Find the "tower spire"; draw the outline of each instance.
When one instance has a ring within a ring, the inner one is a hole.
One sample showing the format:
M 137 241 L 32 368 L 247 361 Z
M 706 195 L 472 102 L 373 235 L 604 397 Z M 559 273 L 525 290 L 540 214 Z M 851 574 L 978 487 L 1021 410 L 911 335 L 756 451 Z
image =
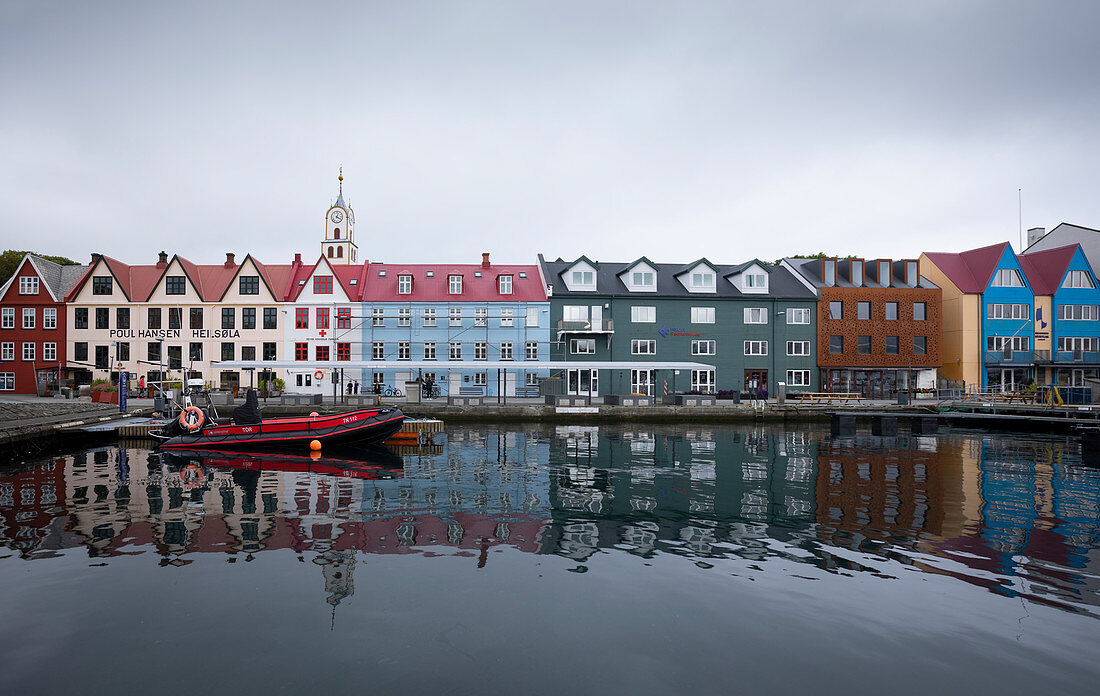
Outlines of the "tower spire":
M 338 178 L 339 186 L 338 198 L 335 204 L 342 207 L 346 207 L 344 200 L 342 196 L 342 184 L 343 180 L 342 169 L 342 165 L 340 165 Z

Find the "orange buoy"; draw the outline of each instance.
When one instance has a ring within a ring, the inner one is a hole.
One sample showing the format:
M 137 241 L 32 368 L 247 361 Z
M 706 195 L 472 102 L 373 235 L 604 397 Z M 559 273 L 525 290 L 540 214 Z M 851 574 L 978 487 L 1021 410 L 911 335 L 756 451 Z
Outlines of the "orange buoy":
M 320 441 L 315 439 L 310 442 L 310 449 L 315 452 L 320 451 L 322 446 Z

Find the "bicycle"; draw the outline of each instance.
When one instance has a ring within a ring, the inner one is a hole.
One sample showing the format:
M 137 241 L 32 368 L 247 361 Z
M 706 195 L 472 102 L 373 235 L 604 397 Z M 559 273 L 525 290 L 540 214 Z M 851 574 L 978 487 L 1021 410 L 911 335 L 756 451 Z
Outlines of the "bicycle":
M 404 396 L 404 393 L 399 389 L 386 385 L 380 387 L 379 393 L 382 397 L 392 397 L 399 398 Z

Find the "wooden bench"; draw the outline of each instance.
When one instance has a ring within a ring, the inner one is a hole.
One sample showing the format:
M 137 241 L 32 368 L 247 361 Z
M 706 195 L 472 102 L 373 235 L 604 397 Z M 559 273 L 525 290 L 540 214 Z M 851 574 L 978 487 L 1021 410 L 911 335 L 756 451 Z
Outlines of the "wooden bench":
M 854 392 L 795 392 L 787 395 L 787 399 L 797 399 L 801 401 L 807 401 L 810 403 L 824 403 L 828 404 L 833 402 L 844 403 L 854 402 L 859 403 L 865 400 L 862 394 Z

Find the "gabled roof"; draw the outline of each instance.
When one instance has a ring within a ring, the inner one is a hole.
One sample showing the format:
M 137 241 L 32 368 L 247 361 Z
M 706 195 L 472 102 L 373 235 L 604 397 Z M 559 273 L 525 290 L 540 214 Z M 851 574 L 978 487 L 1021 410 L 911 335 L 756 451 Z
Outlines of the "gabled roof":
M 83 275 L 87 267 L 79 265 L 62 265 L 27 252 L 17 267 L 16 271 L 0 290 L 0 297 L 6 295 L 9 289 L 22 270 L 25 264 L 30 264 L 42 284 L 55 302 L 62 302 L 68 291 Z
M 732 266 L 731 269 L 724 273 L 722 277 L 727 278 L 736 275 L 753 266 L 754 265 L 758 265 L 766 273 L 770 274 L 773 267 L 757 259 L 753 259 L 753 260 Z
M 705 264 L 710 268 L 717 273 L 718 271 L 718 266 L 710 262 L 707 258 L 703 257 L 691 263 L 684 265 L 677 269 L 674 269 L 673 276 L 677 277 L 689 272 L 701 264 Z
M 643 263 L 652 268 L 655 272 L 660 270 L 659 266 L 651 261 L 647 257 L 643 256 L 628 265 L 620 271 L 619 271 L 617 275 L 622 275 L 631 271 L 638 265 Z
M 330 271 L 342 289 L 349 301 L 358 302 L 362 292 L 359 279 L 365 264 L 347 265 L 334 265 L 322 254 L 316 263 L 311 266 L 303 264 L 297 268 L 291 279 L 291 285 L 287 288 L 286 301 L 296 301 L 304 290 L 306 286 L 304 282 L 317 273 L 323 263 L 325 267 L 324 271 Z M 352 279 L 356 279 L 356 283 L 350 283 Z
M 1059 287 L 1080 245 L 1075 244 L 1042 251 L 1035 251 L 1022 254 L 1017 258 L 1034 292 L 1039 295 L 1053 295 Z
M 279 283 L 273 283 L 267 268 L 251 256 L 251 254 L 246 254 L 245 258 L 233 268 L 233 272 L 218 295 L 219 301 L 223 299 L 247 262 L 251 261 L 254 268 L 256 268 L 261 280 L 275 301 L 282 301 L 282 295 L 278 293 L 273 288 L 283 286 Z
M 105 265 L 113 277 L 116 284 L 123 293 L 124 297 L 129 301 L 133 300 L 130 266 L 108 256 L 101 256 L 98 261 L 88 266 L 85 271 L 66 296 L 66 301 L 71 301 L 78 295 L 97 268 L 101 265 Z M 154 271 L 159 270 L 154 267 Z
M 936 252 L 926 252 L 925 254 L 964 294 L 980 294 L 985 291 L 1009 243 L 1003 242 L 985 247 L 958 253 Z
M 547 297 L 538 266 L 494 263 L 487 267 L 481 264 L 398 264 L 370 263 L 364 280 L 360 281 L 362 302 L 547 302 Z M 412 293 L 398 294 L 398 279 L 400 275 L 412 275 Z M 461 294 L 449 294 L 449 275 L 459 275 L 463 277 Z M 512 275 L 512 294 L 500 294 L 498 280 L 501 275 Z M 482 277 L 475 277 L 479 271 Z M 432 277 L 426 276 L 430 270 Z M 521 279 L 520 273 L 527 276 Z

